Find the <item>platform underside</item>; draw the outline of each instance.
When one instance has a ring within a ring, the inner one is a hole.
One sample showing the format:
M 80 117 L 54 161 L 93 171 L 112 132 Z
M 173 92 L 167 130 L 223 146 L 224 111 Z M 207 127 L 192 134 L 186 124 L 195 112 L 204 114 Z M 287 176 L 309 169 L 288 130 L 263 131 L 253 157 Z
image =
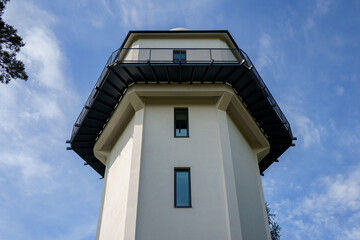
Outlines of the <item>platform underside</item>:
M 105 170 L 105 166 L 94 156 L 93 148 L 97 139 L 100 134 L 125 93 L 128 87 L 134 84 L 140 83 L 151 84 L 172 84 L 191 83 L 209 84 L 221 83 L 230 85 L 234 90 L 265 134 L 270 143 L 270 152 L 259 164 L 261 174 L 283 153 L 292 145 L 293 136 L 289 124 L 284 116 L 254 67 L 250 67 L 242 63 L 156 63 L 151 62 L 135 63 L 123 63 L 116 61 L 106 66 L 86 103 L 77 121 L 74 126 L 70 142 L 71 148 L 95 170 L 103 177 Z

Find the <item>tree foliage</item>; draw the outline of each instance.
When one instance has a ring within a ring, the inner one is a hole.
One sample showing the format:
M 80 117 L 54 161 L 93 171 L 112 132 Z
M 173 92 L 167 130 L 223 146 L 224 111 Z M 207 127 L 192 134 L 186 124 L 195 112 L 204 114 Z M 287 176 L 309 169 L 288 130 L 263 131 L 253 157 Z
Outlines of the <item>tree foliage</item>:
M 0 82 L 4 83 L 8 83 L 14 79 L 20 79 L 27 80 L 28 77 L 25 71 L 25 67 L 23 63 L 15 58 L 18 51 L 25 45 L 21 37 L 17 34 L 17 30 L 3 21 L 2 16 L 4 12 L 5 5 L 10 0 L 0 0 Z
M 279 225 L 275 222 L 275 218 L 276 214 L 274 214 L 270 213 L 270 209 L 268 204 L 266 202 L 266 208 L 268 219 L 270 229 L 271 239 L 274 240 L 280 240 L 280 231 L 281 229 Z

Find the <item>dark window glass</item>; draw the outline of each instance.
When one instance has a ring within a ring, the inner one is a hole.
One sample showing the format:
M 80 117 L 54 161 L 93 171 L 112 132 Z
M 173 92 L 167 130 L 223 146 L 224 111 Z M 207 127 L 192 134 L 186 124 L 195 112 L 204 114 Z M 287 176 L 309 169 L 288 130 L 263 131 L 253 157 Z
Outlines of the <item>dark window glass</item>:
M 190 169 L 175 169 L 175 207 L 191 207 L 191 198 L 190 179 Z
M 175 109 L 174 113 L 175 117 L 175 137 L 187 137 L 189 136 L 188 125 L 188 109 Z
M 181 63 L 185 63 L 186 61 L 186 51 L 184 50 L 174 50 L 173 53 L 173 62 L 175 63 L 179 63 L 181 60 Z

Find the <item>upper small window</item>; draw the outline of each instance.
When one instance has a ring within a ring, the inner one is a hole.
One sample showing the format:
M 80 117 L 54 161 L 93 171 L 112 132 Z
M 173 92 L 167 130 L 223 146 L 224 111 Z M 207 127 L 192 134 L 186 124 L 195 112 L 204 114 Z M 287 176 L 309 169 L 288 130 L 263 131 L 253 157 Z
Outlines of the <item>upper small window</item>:
M 185 63 L 186 63 L 186 51 L 184 50 L 174 50 L 173 53 L 173 62 L 176 63 L 180 63 L 178 62 Z
M 174 127 L 175 132 L 174 135 L 176 137 L 188 137 L 189 135 L 188 113 L 188 109 L 174 109 L 175 126 Z

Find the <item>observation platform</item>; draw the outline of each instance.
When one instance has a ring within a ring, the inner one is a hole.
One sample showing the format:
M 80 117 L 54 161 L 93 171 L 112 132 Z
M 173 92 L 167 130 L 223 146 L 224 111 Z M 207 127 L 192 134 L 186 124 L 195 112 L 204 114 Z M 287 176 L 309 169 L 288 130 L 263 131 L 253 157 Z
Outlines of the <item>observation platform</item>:
M 131 85 L 140 83 L 151 84 L 177 84 L 186 83 L 211 84 L 220 83 L 230 85 L 252 116 L 267 138 L 270 144 L 270 153 L 258 164 L 261 174 L 291 146 L 294 146 L 293 142 L 294 138 L 288 121 L 245 52 L 238 48 L 183 48 L 179 49 L 169 48 L 128 48 L 122 47 L 113 52 L 110 56 L 97 82 L 74 125 L 70 140 L 66 141 L 71 145 L 67 148 L 74 151 L 88 164 L 102 176 L 104 176 L 105 166 L 94 156 L 93 149 L 96 142 L 116 108 Z M 180 52 L 174 57 L 176 51 Z M 182 52 L 186 53 L 185 58 Z

